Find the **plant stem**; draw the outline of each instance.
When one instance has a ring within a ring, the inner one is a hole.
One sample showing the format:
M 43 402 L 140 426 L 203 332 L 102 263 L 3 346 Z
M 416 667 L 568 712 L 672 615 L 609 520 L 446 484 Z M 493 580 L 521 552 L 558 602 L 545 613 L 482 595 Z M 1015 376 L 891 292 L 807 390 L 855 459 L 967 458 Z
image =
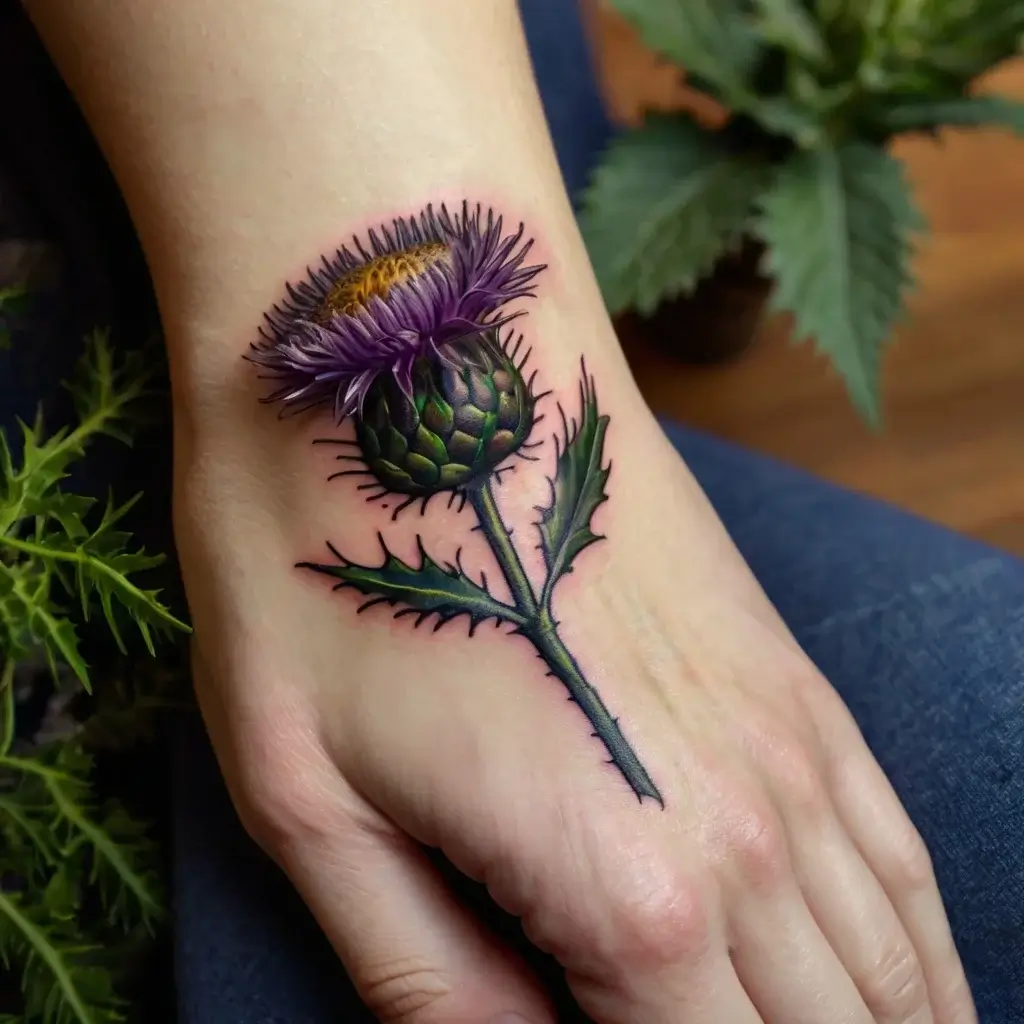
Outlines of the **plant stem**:
M 10 749 L 13 742 L 15 727 L 14 682 L 15 661 L 8 656 L 5 660 L 0 678 L 0 757 L 6 755 Z
M 612 716 L 596 688 L 587 681 L 573 656 L 559 636 L 555 625 L 546 613 L 541 615 L 542 623 L 539 627 L 526 633 L 551 671 L 565 686 L 574 702 L 581 708 L 594 730 L 593 735 L 602 741 L 610 756 L 610 762 L 617 767 L 640 801 L 647 795 L 664 806 L 663 798 L 633 749 L 620 730 L 617 719 Z
M 610 756 L 610 761 L 621 773 L 638 798 L 651 797 L 664 807 L 663 798 L 597 691 L 587 680 L 573 656 L 559 636 L 557 626 L 548 609 L 539 606 L 533 587 L 499 511 L 489 479 L 469 493 L 470 500 L 516 604 L 528 621 L 517 630 L 529 639 L 554 676 L 560 680 L 569 692 L 571 700 L 577 704 L 586 716 L 594 731 L 593 735 L 602 741 Z
M 512 594 L 516 607 L 529 619 L 536 619 L 539 614 L 538 601 L 531 582 L 525 570 L 508 530 L 503 521 L 495 500 L 490 478 L 487 478 L 483 484 L 469 492 L 469 498 L 477 515 L 482 531 L 486 536 Z

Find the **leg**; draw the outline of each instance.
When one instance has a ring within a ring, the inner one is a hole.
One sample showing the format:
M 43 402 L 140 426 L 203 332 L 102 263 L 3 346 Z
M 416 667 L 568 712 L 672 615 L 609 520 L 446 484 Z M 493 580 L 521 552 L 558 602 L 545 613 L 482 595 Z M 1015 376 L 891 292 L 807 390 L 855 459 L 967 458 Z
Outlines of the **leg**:
M 748 562 L 800 642 L 842 695 L 929 847 L 983 1024 L 1007 1024 L 1024 1019 L 1024 862 L 1019 847 L 1024 818 L 1024 562 L 870 500 L 821 484 L 808 476 L 705 437 L 673 427 L 671 437 L 699 479 Z
M 175 820 L 176 959 L 181 1024 L 318 1024 L 332 1020 L 371 1021 L 304 906 L 276 869 L 242 833 L 222 785 L 208 743 L 197 722 L 178 739 Z M 519 0 L 524 24 L 561 170 L 570 195 L 578 194 L 598 153 L 608 140 L 610 128 L 593 81 L 589 54 L 574 0 Z M 510 943 L 517 944 L 514 924 L 492 912 L 494 927 L 509 933 Z M 557 984 L 558 972 L 539 960 L 536 967 Z
M 1024 931 L 1024 868 L 1018 851 L 1023 809 L 1018 778 L 1024 768 L 1024 564 L 949 532 L 724 444 L 673 427 L 671 434 L 775 603 L 799 639 L 846 700 L 930 847 L 984 1024 L 1011 1024 L 1024 1016 L 1024 953 L 1014 939 Z M 352 995 L 304 909 L 278 874 L 242 835 L 218 781 L 205 739 L 197 731 L 182 747 L 177 864 L 187 868 L 178 881 L 179 971 L 185 1021 L 322 1020 Z

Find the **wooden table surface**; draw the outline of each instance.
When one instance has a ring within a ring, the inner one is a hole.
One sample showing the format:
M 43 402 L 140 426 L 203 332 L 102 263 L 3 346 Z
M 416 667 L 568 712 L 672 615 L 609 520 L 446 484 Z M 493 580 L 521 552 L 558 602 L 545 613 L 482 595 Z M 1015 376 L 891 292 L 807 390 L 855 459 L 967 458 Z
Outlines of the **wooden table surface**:
M 918 292 L 886 360 L 884 383 L 885 432 L 877 437 L 859 423 L 830 367 L 808 345 L 792 346 L 782 317 L 768 322 L 754 350 L 733 364 L 708 370 L 685 367 L 631 339 L 624 339 L 639 384 L 655 410 L 802 466 L 832 480 L 878 496 L 963 531 L 1024 554 L 1024 140 L 987 132 L 948 132 L 939 144 L 918 140 L 899 142 L 896 152 L 905 159 L 932 230 L 917 259 Z M 623 121 L 633 120 L 644 106 L 672 107 L 693 102 L 674 70 L 657 64 L 616 17 L 600 11 L 594 25 L 603 80 L 613 112 Z M 997 71 L 987 87 L 1024 97 L 1024 60 Z

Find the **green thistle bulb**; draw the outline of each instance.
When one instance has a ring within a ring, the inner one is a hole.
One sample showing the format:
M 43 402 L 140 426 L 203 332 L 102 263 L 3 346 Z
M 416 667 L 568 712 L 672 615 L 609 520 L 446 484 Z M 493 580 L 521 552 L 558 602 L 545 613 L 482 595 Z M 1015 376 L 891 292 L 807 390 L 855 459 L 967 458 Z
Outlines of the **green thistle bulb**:
M 490 475 L 525 443 L 534 423 L 534 399 L 525 378 L 492 329 L 445 346 L 445 360 L 427 357 L 418 359 L 413 368 L 411 401 L 390 372 L 378 376 L 365 395 L 361 415 L 355 416 L 357 440 L 369 471 L 389 491 L 423 498 L 442 491 L 466 488 Z

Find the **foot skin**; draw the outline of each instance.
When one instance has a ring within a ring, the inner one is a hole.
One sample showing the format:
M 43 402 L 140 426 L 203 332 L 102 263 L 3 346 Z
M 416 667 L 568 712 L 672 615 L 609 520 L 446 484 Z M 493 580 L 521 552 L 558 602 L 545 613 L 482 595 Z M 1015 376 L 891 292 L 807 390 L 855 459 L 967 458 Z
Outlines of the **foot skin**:
M 197 631 L 197 681 L 202 707 L 242 820 L 301 890 L 372 1008 L 384 1019 L 479 1020 L 514 1010 L 533 1022 L 552 1019 L 544 995 L 511 955 L 483 932 L 434 875 L 419 847 L 436 847 L 522 921 L 533 942 L 559 959 L 584 1010 L 597 1021 L 777 1022 L 974 1021 L 973 1009 L 924 847 L 840 700 L 797 647 L 616 362 L 598 352 L 584 363 L 558 358 L 542 319 L 515 324 L 534 343 L 529 370 L 512 326 L 501 327 L 506 294 L 495 285 L 488 304 L 453 308 L 454 280 L 472 288 L 473 254 L 497 280 L 508 260 L 507 290 L 529 300 L 545 268 L 523 264 L 530 246 L 493 216 L 466 207 L 459 216 L 423 214 L 425 240 L 406 221 L 322 273 L 268 317 L 271 331 L 249 358 L 276 379 L 269 399 L 300 411 L 296 417 L 250 416 L 242 433 L 206 429 L 182 435 L 177 528 Z M 462 254 L 420 258 L 420 248 L 443 243 Z M 326 308 L 344 294 L 347 314 Z M 380 251 L 401 243 L 417 252 Z

